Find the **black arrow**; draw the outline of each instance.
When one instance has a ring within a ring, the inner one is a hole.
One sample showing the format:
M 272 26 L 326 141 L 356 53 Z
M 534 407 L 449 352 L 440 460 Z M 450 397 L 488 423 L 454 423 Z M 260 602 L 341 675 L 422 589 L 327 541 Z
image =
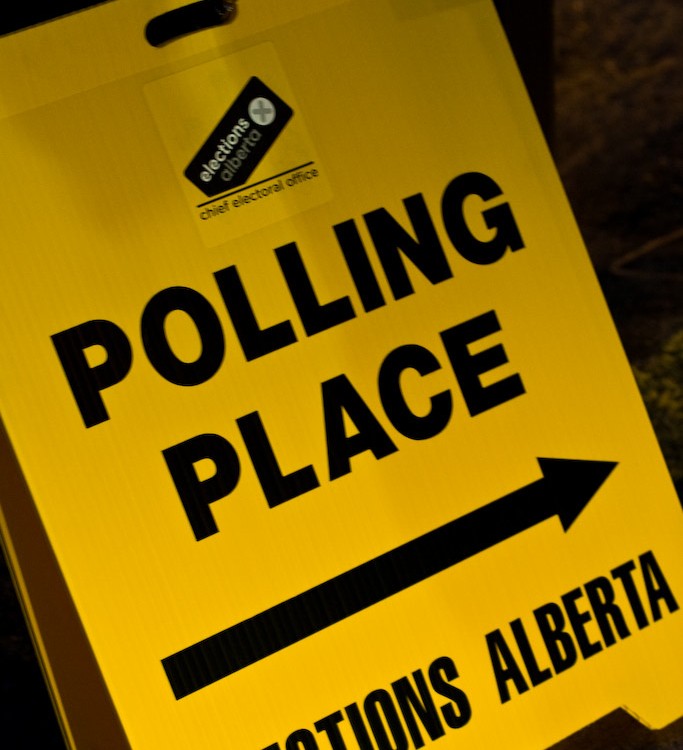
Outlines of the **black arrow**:
M 566 532 L 615 467 L 614 462 L 539 458 L 542 478 L 304 592 L 163 659 L 162 663 L 175 696 L 179 699 L 281 650 L 503 541 L 557 514 Z

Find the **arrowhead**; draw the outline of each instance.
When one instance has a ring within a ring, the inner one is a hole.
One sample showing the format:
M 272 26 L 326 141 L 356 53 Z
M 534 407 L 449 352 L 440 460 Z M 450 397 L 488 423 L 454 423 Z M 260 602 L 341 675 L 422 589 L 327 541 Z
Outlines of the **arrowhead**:
M 613 470 L 617 466 L 617 462 L 586 460 L 538 458 L 548 493 L 548 501 L 552 503 L 565 531 L 567 531 Z

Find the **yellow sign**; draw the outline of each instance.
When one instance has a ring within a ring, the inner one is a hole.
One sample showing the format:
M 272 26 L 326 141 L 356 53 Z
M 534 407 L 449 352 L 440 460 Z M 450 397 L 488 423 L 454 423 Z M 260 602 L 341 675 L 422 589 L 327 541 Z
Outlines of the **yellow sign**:
M 0 407 L 6 431 L 2 529 L 71 744 L 79 748 L 106 747 L 274 750 L 409 750 L 426 746 L 544 748 L 622 705 L 651 726 L 663 726 L 683 714 L 683 564 L 683 516 L 611 320 L 489 0 L 427 2 L 332 0 L 244 3 L 234 23 L 152 48 L 142 32 L 160 3 L 119 0 L 0 39 L 3 147 Z

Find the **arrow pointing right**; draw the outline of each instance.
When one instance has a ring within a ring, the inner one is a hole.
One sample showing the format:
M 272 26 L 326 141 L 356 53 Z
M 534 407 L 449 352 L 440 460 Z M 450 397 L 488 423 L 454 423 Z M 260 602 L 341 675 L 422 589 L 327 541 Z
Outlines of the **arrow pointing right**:
M 396 548 L 163 659 L 162 663 L 176 698 L 181 698 L 283 649 L 500 543 L 556 515 L 566 532 L 616 466 L 615 462 L 538 458 L 543 475 L 540 479 Z

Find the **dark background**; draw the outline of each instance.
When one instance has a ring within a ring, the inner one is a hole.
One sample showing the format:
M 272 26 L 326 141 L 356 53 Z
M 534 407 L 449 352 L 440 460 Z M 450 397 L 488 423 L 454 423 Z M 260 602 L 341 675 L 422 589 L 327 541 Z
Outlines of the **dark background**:
M 497 4 L 556 159 L 556 163 L 656 429 L 680 497 L 683 478 L 683 275 L 683 4 L 678 0 L 533 0 L 498 0 Z M 65 750 L 7 569 L 0 560 L 0 745 L 7 750 Z M 683 748 L 683 723 L 679 721 L 662 732 L 650 733 L 624 714 L 617 712 L 558 746 L 556 750 L 673 750 Z M 2 10 L 0 33 L 65 7 L 66 2 L 34 3 L 17 10 Z

